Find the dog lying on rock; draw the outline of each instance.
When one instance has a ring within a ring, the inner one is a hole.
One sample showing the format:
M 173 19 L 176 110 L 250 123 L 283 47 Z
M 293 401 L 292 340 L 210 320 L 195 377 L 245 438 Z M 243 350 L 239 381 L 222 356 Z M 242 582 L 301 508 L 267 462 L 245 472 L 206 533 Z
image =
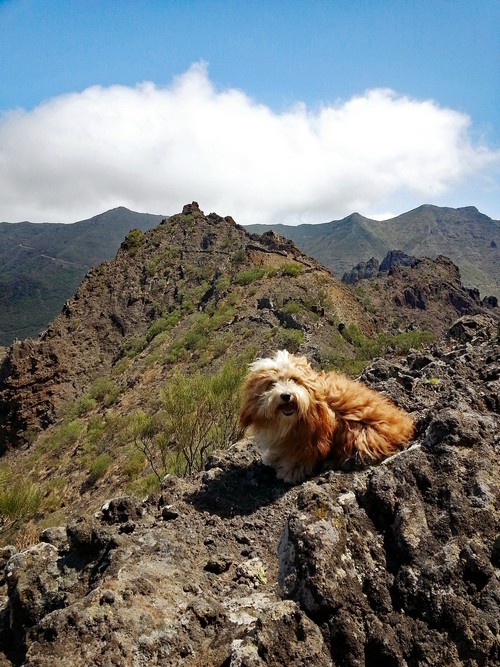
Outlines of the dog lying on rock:
M 263 462 L 276 470 L 277 477 L 287 482 L 299 482 L 315 471 L 326 457 L 339 466 L 352 457 L 363 462 L 377 462 L 395 453 L 399 447 L 411 439 L 413 432 L 413 422 L 410 416 L 379 393 L 336 372 L 315 372 L 304 357 L 297 357 L 282 349 L 272 358 L 261 358 L 251 364 L 244 388 L 243 401 L 240 413 L 240 423 L 243 428 L 250 428 L 262 454 Z

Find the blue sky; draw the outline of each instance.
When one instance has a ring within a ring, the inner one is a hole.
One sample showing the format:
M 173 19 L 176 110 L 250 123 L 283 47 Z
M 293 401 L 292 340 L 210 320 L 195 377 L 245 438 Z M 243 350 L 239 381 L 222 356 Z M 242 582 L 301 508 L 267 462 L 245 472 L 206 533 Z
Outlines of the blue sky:
M 472 205 L 500 220 L 500 4 L 497 0 L 296 0 L 202 1 L 116 0 L 2 0 L 0 10 L 0 220 L 72 222 L 121 204 L 140 211 L 174 214 L 185 202 L 196 198 L 204 210 L 233 215 L 240 222 L 322 222 L 357 211 L 367 216 L 388 217 L 425 203 L 453 206 Z

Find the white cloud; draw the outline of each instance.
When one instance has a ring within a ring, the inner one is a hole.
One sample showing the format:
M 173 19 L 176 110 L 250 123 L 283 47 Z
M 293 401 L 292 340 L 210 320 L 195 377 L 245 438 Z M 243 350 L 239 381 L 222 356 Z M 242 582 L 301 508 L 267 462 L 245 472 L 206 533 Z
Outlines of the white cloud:
M 471 141 L 469 117 L 430 101 L 414 100 L 386 89 L 374 89 L 351 99 L 312 111 L 301 104 L 280 114 L 233 89 L 218 91 L 209 80 L 204 66 L 197 64 L 165 88 L 147 82 L 132 88 L 122 86 L 92 87 L 81 92 L 59 96 L 28 112 L 21 110 L 10 111 L 0 119 L 0 220 L 20 220 L 73 222 L 122 204 L 137 211 L 171 214 L 179 211 L 184 203 L 197 199 L 203 210 L 232 216 L 239 222 L 321 222 L 356 211 L 390 210 L 405 197 L 430 204 L 472 178 L 480 178 L 500 159 L 499 153 Z

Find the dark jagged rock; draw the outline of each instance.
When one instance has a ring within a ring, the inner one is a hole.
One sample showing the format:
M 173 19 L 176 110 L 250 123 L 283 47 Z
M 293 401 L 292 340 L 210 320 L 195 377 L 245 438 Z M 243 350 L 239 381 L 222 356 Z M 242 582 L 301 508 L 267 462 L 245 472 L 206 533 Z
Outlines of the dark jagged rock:
M 409 255 L 400 250 L 392 250 L 394 251 L 389 251 L 385 257 L 382 261 L 379 268 L 380 272 L 390 272 L 393 268 L 397 266 L 406 267 L 411 267 L 415 265 L 417 261 L 417 258 Z
M 422 351 L 413 351 L 404 359 L 375 361 L 361 378 L 414 414 L 417 435 L 411 447 L 377 466 L 348 470 L 325 469 L 315 478 L 293 488 L 276 480 L 273 470 L 262 465 L 252 445 L 245 441 L 210 458 L 204 471 L 185 479 L 166 477 L 161 492 L 142 502 L 124 496 L 108 502 L 96 516 L 75 522 L 62 534 L 19 553 L 1 552 L 8 594 L 0 628 L 4 664 L 29 667 L 107 665 L 167 664 L 173 666 L 224 665 L 228 667 L 332 666 L 469 667 L 500 665 L 500 343 L 498 322 L 483 315 L 459 319 L 443 340 Z M 165 521 L 163 508 L 175 508 L 176 519 Z M 133 521 L 134 531 L 120 530 Z
M 360 262 L 348 272 L 344 273 L 341 281 L 346 284 L 354 284 L 362 279 L 369 279 L 375 277 L 380 272 L 380 265 L 379 260 L 374 257 L 365 262 Z
M 416 258 L 408 255 L 402 251 L 398 250 L 393 250 L 388 252 L 381 263 L 374 257 L 365 262 L 360 262 L 349 272 L 344 273 L 341 281 L 347 284 L 354 284 L 360 280 L 374 278 L 380 273 L 385 273 L 389 272 L 396 266 L 412 267 L 417 262 Z
M 388 271 L 382 271 L 382 264 L 378 274 L 368 280 L 360 279 L 355 282 L 355 292 L 376 317 L 379 325 L 383 322 L 394 329 L 411 327 L 430 331 L 440 336 L 455 318 L 460 316 L 482 314 L 500 321 L 500 310 L 494 297 L 481 300 L 478 290 L 466 288 L 462 284 L 459 268 L 448 258 L 440 255 L 436 260 L 410 258 L 403 253 L 395 252 L 391 259 L 391 253 L 386 257 L 385 268 L 390 267 Z

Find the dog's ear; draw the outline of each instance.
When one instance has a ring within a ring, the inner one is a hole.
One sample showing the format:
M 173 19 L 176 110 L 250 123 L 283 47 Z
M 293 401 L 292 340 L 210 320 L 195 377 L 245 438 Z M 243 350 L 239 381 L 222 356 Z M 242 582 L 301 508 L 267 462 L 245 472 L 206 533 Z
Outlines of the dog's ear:
M 242 402 L 239 414 L 239 424 L 244 429 L 248 428 L 252 424 L 253 418 L 253 392 L 251 391 L 252 379 L 251 381 L 252 375 L 250 374 L 247 379 L 243 389 L 242 398 Z
M 239 417 L 239 422 L 241 427 L 245 429 L 252 425 L 253 419 L 253 411 L 251 403 L 246 396 L 241 407 Z

